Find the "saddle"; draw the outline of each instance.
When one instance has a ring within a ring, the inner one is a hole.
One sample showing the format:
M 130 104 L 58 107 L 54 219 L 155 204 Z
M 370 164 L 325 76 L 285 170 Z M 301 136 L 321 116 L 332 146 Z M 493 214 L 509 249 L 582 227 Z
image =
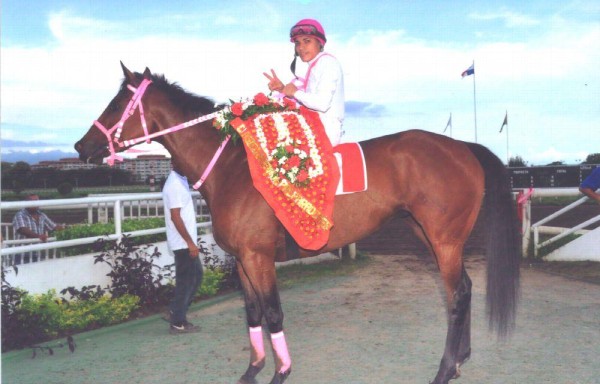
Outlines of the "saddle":
M 335 146 L 333 150 L 340 172 L 340 179 L 336 191 L 336 195 L 348 194 L 367 190 L 368 182 L 365 159 L 362 149 L 359 143 L 345 143 Z

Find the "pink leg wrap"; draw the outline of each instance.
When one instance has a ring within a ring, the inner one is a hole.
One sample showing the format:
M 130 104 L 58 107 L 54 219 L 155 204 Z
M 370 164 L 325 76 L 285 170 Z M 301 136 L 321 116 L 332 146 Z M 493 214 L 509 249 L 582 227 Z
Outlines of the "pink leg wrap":
M 265 355 L 263 335 L 261 326 L 256 327 L 249 327 L 249 335 L 251 347 L 253 352 L 251 359 L 252 359 L 251 364 L 256 366 L 264 361 Z
M 288 350 L 287 345 L 283 331 L 271 335 L 272 346 L 276 356 L 282 365 L 279 369 L 279 373 L 283 373 L 287 371 L 291 366 L 291 359 Z

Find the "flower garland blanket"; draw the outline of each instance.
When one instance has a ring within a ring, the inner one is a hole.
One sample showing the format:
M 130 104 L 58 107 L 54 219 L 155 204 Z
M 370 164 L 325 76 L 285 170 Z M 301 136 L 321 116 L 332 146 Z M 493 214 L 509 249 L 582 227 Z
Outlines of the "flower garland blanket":
M 303 107 L 296 109 L 291 103 L 266 113 L 251 113 L 256 111 L 246 105 L 245 109 L 236 102 L 229 111 L 231 119 L 217 119 L 217 129 L 229 123 L 241 137 L 247 153 L 248 162 L 254 185 L 273 209 L 277 217 L 302 248 L 316 250 L 322 248 L 328 241 L 330 229 L 333 225 L 333 202 L 340 175 L 331 146 L 317 112 L 311 111 Z M 269 99 L 270 106 L 278 102 Z

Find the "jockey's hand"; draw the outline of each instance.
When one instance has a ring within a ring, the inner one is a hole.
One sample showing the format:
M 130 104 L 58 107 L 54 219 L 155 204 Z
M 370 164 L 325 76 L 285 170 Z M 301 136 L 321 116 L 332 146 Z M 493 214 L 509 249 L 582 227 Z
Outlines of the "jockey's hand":
M 282 81 L 278 78 L 274 70 L 272 68 L 271 71 L 271 75 L 265 72 L 263 72 L 264 76 L 268 79 L 269 79 L 268 87 L 270 91 L 274 91 L 281 92 L 284 90 L 284 85 Z
M 286 96 L 292 98 L 293 98 L 295 94 L 298 89 L 297 88 L 293 83 L 290 83 L 286 85 L 285 86 L 281 92 Z

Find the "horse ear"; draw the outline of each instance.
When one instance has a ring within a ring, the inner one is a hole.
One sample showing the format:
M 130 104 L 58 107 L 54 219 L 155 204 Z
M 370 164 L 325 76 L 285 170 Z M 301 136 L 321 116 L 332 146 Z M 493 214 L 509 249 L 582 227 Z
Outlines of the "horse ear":
M 120 63 L 125 77 L 128 83 L 133 84 L 135 84 L 136 80 L 135 75 L 124 65 L 122 61 Z
M 148 67 L 146 67 L 143 73 L 144 78 L 149 79 L 150 79 L 151 75 L 151 72 Z

